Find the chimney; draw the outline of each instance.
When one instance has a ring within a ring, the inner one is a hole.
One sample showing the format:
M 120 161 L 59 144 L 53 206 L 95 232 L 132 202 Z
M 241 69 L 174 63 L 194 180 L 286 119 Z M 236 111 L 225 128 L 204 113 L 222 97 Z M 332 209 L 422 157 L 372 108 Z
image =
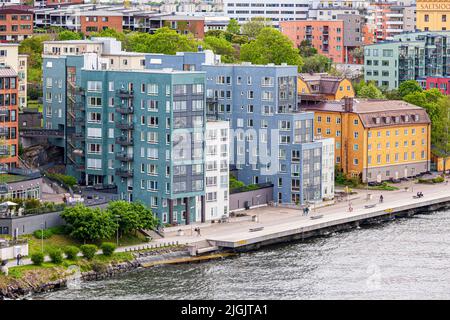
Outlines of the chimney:
M 353 112 L 353 98 L 349 97 L 345 97 L 344 100 L 344 108 L 345 112 Z

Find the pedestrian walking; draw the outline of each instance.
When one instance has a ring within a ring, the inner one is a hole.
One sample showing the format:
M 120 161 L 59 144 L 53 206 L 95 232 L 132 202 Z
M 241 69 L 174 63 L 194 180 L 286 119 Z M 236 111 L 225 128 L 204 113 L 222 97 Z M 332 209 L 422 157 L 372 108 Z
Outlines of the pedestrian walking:
M 22 257 L 20 253 L 19 254 L 18 253 L 16 257 L 17 261 L 17 265 L 19 266 L 20 265 L 21 257 Z
M 379 202 L 382 203 L 383 203 L 384 197 L 383 199 L 383 195 L 380 195 Z
M 352 209 L 352 205 L 350 202 L 349 205 L 348 211 L 351 212 L 352 212 L 353 208 Z

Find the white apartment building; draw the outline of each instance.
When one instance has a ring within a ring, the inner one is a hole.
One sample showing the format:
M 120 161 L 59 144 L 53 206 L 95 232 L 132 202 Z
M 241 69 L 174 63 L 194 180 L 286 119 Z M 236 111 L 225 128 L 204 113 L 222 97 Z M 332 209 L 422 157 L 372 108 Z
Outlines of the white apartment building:
M 334 154 L 335 146 L 334 138 L 327 138 L 319 140 L 322 144 L 322 195 L 325 200 L 334 198 L 334 186 L 335 156 Z
M 224 14 L 237 20 L 241 24 L 246 22 L 255 17 L 263 17 L 271 19 L 274 27 L 278 27 L 280 21 L 305 20 L 308 18 L 308 11 L 311 0 L 224 0 Z
M 18 75 L 19 93 L 18 101 L 19 105 L 19 110 L 21 110 L 27 106 L 27 55 L 19 54 L 19 44 L 11 43 L 0 43 L 0 66 L 8 66 L 14 70 L 15 70 Z
M 220 219 L 224 216 L 229 216 L 229 127 L 229 121 L 221 121 L 209 120 L 206 124 L 205 143 L 205 200 L 206 204 L 205 215 L 205 220 L 207 221 Z M 197 205 L 196 221 L 201 221 L 201 206 Z M 201 199 L 198 197 L 197 202 L 200 204 Z

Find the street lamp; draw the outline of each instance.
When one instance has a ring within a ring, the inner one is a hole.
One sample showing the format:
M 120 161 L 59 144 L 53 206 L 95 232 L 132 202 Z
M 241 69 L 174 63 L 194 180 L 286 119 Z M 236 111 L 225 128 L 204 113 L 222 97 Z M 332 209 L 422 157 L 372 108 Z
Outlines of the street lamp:
M 259 208 L 259 204 L 260 200 L 258 199 L 262 196 L 261 195 L 257 195 L 256 197 L 257 201 L 257 207 L 258 209 Z M 259 210 L 257 209 L 257 221 L 259 224 Z
M 43 240 L 44 236 L 43 238 L 44 224 L 44 223 L 39 224 L 41 225 L 41 252 L 44 253 L 44 249 Z

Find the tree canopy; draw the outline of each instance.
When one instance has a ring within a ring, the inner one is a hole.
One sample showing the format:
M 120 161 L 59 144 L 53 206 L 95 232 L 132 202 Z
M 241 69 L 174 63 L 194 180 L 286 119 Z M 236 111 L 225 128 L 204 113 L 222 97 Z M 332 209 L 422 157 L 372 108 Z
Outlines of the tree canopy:
M 294 47 L 292 41 L 286 36 L 274 28 L 267 27 L 262 29 L 256 39 L 246 44 L 242 45 L 241 50 L 241 54 L 240 56 L 242 61 L 248 61 L 257 64 L 265 64 L 272 63 L 277 64 L 286 63 L 289 65 L 297 65 L 300 71 L 303 64 L 303 59 L 299 54 L 298 49 Z
M 225 62 L 230 63 L 235 61 L 236 59 L 236 51 L 232 44 L 229 42 L 223 37 L 218 37 L 208 36 L 204 38 L 205 49 L 209 49 L 213 50 L 213 52 L 222 56 L 222 61 Z
M 241 29 L 241 28 L 237 20 L 235 19 L 230 19 L 229 23 L 227 27 L 226 31 L 233 34 L 239 34 Z
M 417 81 L 413 80 L 408 80 L 401 83 L 398 89 L 398 92 L 399 94 L 402 98 L 411 93 L 418 92 L 422 92 L 423 90 L 421 86 L 419 85 Z
M 254 17 L 249 21 L 242 25 L 242 34 L 247 36 L 250 39 L 255 39 L 265 27 L 269 27 L 272 26 L 272 22 L 270 19 L 262 17 Z
M 367 83 L 363 81 L 359 82 L 356 86 L 355 84 L 355 89 L 357 96 L 357 97 L 371 99 L 383 99 L 385 98 L 383 94 L 379 88 L 372 82 Z
M 50 36 L 46 34 L 42 35 L 34 35 L 25 39 L 20 43 L 19 48 L 19 53 L 28 55 L 28 80 L 31 82 L 40 82 L 42 77 L 42 62 L 43 42 L 51 40 Z
M 307 73 L 322 72 L 326 72 L 330 71 L 331 67 L 331 59 L 323 55 L 317 54 L 315 54 L 315 55 L 304 58 L 304 63 L 302 67 L 301 71 Z
M 299 53 L 302 57 L 309 57 L 314 55 L 317 54 L 317 49 L 313 47 L 309 40 L 302 40 L 299 46 L 298 45 Z
M 84 35 L 80 32 L 76 32 L 68 30 L 65 30 L 58 33 L 58 35 L 57 40 L 61 40 L 59 41 L 66 40 L 82 40 Z

